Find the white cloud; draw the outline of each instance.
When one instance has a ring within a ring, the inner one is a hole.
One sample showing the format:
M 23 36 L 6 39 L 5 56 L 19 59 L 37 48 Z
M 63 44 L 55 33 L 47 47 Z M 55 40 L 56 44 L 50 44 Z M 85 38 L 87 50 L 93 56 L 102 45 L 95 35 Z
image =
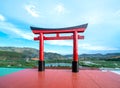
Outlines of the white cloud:
M 1 14 L 0 15 L 0 21 L 5 21 L 5 17 Z
M 90 24 L 97 24 L 102 22 L 102 20 L 103 18 L 104 20 L 103 15 L 101 12 L 96 11 L 94 12 L 90 12 L 85 14 L 85 16 L 83 13 L 83 19 L 84 21 L 89 23 Z M 86 14 L 87 14 L 87 15 L 86 16 Z
M 97 16 L 91 16 L 93 17 L 89 16 L 85 16 L 87 17 L 84 17 L 84 20 L 91 24 L 97 24 L 99 21 L 99 17 Z
M 118 48 L 108 47 L 104 46 L 100 46 L 88 44 L 79 44 L 78 47 L 82 49 L 89 50 L 102 50 L 100 51 L 105 50 L 120 50 Z M 47 41 L 45 42 L 51 45 L 65 46 L 71 46 L 72 47 L 73 46 L 73 42 L 72 41 L 60 40 L 55 40 L 51 41 Z
M 79 47 L 80 47 L 87 50 L 119 50 L 116 48 L 109 47 L 103 46 L 98 46 L 87 44 L 80 44 Z
M 72 41 L 60 40 L 53 40 L 51 41 L 47 41 L 45 42 L 51 45 L 52 45 L 65 46 L 73 46 L 72 43 L 73 45 Z
M 25 8 L 26 11 L 34 17 L 39 17 L 40 16 L 39 12 L 40 13 L 37 9 L 35 5 L 26 5 Z
M 115 12 L 115 16 L 120 16 L 120 10 L 119 10 Z
M 55 53 L 59 53 L 59 51 L 57 50 L 52 50 L 48 49 L 50 50 L 45 50 L 45 52 L 50 52 Z
M 18 38 L 22 38 L 30 40 L 33 40 L 33 34 L 28 32 L 26 34 L 26 31 L 21 31 L 24 29 L 20 29 L 18 28 L 14 25 L 10 23 L 6 22 L 0 22 L 0 31 L 12 36 L 13 37 Z
M 57 13 L 59 15 L 65 13 L 65 6 L 64 8 L 63 4 L 60 4 L 56 5 L 54 9 L 55 13 Z

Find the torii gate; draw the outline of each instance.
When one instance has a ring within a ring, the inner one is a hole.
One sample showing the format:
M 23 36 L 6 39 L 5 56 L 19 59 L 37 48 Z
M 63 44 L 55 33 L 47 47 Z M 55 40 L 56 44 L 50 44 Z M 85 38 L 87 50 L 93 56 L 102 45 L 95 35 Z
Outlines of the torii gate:
M 34 36 L 34 40 L 38 40 L 40 41 L 39 50 L 39 58 L 38 67 L 38 71 L 44 71 L 45 69 L 44 53 L 44 40 L 68 40 L 73 39 L 73 55 L 72 68 L 72 72 L 79 72 L 79 68 L 78 57 L 78 39 L 84 39 L 84 36 L 81 36 L 77 34 L 80 33 L 84 32 L 87 27 L 88 24 L 84 24 L 82 25 L 77 26 L 62 28 L 58 28 L 54 29 L 56 28 L 51 29 L 49 28 L 45 28 L 31 27 L 32 32 L 35 34 L 39 34 L 41 36 L 35 37 Z M 69 36 L 60 36 L 61 33 L 73 33 L 73 35 Z M 43 34 L 56 34 L 56 36 L 52 37 L 47 37 Z

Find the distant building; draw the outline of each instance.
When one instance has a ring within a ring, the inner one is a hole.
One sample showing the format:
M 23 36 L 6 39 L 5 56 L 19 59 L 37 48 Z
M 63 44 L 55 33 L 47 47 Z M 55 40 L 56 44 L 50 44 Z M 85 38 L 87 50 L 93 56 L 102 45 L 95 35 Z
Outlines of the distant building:
M 31 58 L 31 60 L 39 60 L 39 58 Z

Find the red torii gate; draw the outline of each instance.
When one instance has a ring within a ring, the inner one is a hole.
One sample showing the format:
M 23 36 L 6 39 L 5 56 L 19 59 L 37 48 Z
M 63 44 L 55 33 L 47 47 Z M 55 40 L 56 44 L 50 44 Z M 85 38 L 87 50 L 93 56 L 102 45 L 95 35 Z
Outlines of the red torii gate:
M 80 33 L 84 32 L 87 27 L 88 24 L 84 24 L 82 25 L 71 27 L 62 28 L 58 28 L 54 29 L 56 28 L 51 29 L 49 28 L 45 28 L 31 27 L 32 32 L 35 34 L 39 34 L 41 36 L 35 37 L 34 36 L 34 40 L 38 40 L 40 41 L 39 52 L 39 58 L 38 67 L 38 71 L 44 71 L 45 69 L 44 53 L 44 40 L 68 40 L 73 39 L 73 55 L 72 68 L 72 72 L 79 72 L 79 68 L 78 57 L 78 39 L 84 39 L 84 36 L 81 36 L 77 34 Z M 73 33 L 73 35 L 69 36 L 59 36 L 61 35 L 58 35 L 62 33 Z M 43 34 L 56 34 L 56 36 L 54 37 L 47 37 Z

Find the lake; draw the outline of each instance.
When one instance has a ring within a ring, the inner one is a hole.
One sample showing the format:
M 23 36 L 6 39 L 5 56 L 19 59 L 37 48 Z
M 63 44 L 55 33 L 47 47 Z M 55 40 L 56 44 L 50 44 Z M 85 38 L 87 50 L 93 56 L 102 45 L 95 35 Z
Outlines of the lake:
M 46 68 L 47 67 L 52 67 L 50 66 L 54 67 L 63 66 L 71 67 L 72 65 L 72 63 L 45 63 Z

